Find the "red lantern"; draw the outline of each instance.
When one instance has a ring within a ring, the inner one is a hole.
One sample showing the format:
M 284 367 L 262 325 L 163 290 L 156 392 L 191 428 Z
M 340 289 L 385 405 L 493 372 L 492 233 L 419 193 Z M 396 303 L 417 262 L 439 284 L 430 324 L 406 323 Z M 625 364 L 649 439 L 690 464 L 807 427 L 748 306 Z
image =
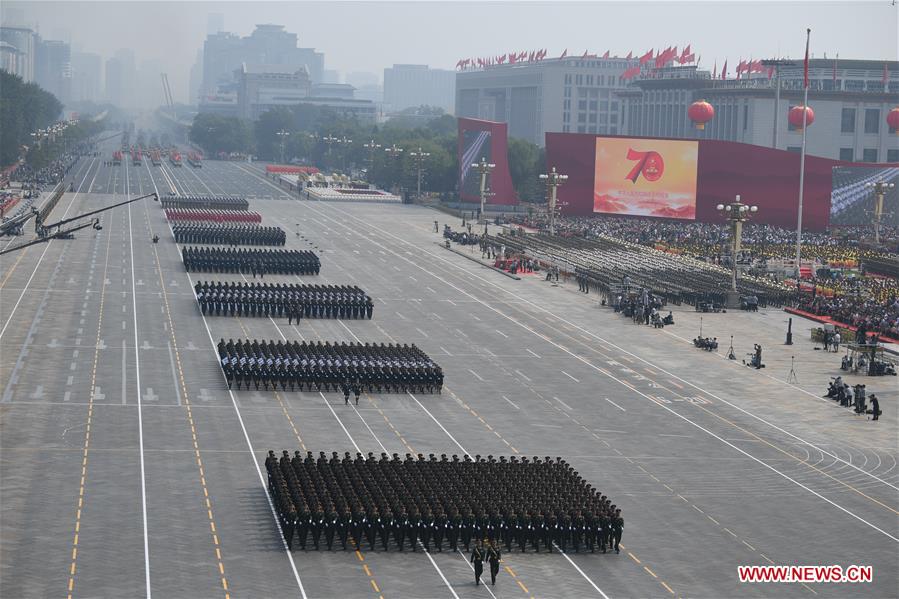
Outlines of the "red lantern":
M 899 135 L 899 106 L 891 110 L 887 115 L 887 122 L 890 128 L 894 130 L 897 135 Z
M 713 106 L 703 99 L 691 104 L 688 109 L 688 118 L 693 122 L 696 129 L 703 130 L 705 126 L 705 124 L 713 118 L 715 113 Z
M 814 111 L 810 107 L 798 106 L 794 106 L 789 110 L 788 120 L 792 126 L 801 131 L 803 127 L 803 114 L 805 111 L 806 117 L 806 126 L 811 125 L 814 121 Z

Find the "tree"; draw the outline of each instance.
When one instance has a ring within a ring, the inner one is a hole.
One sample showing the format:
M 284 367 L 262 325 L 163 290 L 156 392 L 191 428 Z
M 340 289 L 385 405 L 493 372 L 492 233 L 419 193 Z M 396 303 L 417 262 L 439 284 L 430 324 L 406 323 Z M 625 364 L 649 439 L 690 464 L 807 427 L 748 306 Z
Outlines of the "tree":
M 544 170 L 544 151 L 534 144 L 522 139 L 510 138 L 508 142 L 508 163 L 513 186 L 518 192 L 520 199 L 527 201 L 540 202 L 543 194 L 539 176 Z
M 33 83 L 25 83 L 20 77 L 0 70 L 0 145 L 0 164 L 7 165 L 13 163 L 19 158 L 22 146 L 32 146 L 31 133 L 47 127 L 58 120 L 62 111 L 62 104 L 51 94 Z
M 247 122 L 234 117 L 226 117 L 218 115 L 201 113 L 195 117 L 190 131 L 190 138 L 202 148 L 208 154 L 214 155 L 221 152 L 251 153 L 253 148 L 253 131 Z
M 281 157 L 281 146 L 282 140 L 278 133 L 284 130 L 291 136 L 297 132 L 294 127 L 295 117 L 288 107 L 277 107 L 262 114 L 254 125 L 254 129 L 257 155 L 263 160 L 280 161 Z M 290 156 L 285 153 L 285 160 L 289 160 Z M 289 139 L 284 139 L 285 147 Z

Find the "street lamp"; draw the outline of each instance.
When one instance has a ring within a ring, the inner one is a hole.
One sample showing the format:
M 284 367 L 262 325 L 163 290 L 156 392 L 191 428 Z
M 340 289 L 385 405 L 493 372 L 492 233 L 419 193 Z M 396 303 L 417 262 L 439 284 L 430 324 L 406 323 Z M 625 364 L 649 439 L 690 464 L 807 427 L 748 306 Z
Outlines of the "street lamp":
M 556 211 L 557 189 L 562 183 L 568 179 L 568 176 L 557 172 L 556 167 L 552 167 L 550 173 L 546 174 L 540 174 L 539 178 L 546 182 L 548 193 L 548 206 L 550 223 L 550 227 L 549 231 L 551 236 L 555 234 L 555 221 Z
M 280 140 L 280 152 L 281 164 L 284 164 L 284 154 L 286 138 L 290 136 L 291 132 L 282 129 L 276 132 L 276 134 Z
M 739 296 L 737 290 L 737 255 L 741 250 L 742 224 L 748 220 L 751 214 L 758 211 L 758 207 L 753 205 L 751 206 L 741 203 L 740 195 L 736 195 L 735 201 L 727 205 L 719 204 L 715 207 L 717 211 L 724 214 L 731 224 L 732 234 L 732 271 L 731 292 L 728 297 L 728 307 L 739 307 Z
M 875 241 L 878 245 L 880 242 L 880 228 L 883 211 L 883 205 L 885 194 L 896 186 L 893 182 L 888 183 L 881 180 L 873 183 L 870 182 L 864 184 L 867 189 L 873 189 L 876 199 L 874 213 L 874 221 Z
M 419 145 L 417 151 L 409 152 L 409 156 L 412 157 L 415 162 L 417 173 L 417 201 L 421 202 L 421 188 L 423 164 L 424 160 L 431 155 L 429 152 L 424 152 Z
M 470 166 L 480 173 L 480 205 L 479 218 L 483 216 L 486 222 L 485 209 L 486 199 L 487 195 L 493 195 L 488 192 L 487 185 L 487 177 L 496 165 L 492 163 L 488 163 L 485 158 L 482 157 L 480 163 L 474 163 Z
M 370 184 L 371 182 L 372 173 L 374 165 L 374 158 L 376 150 L 381 148 L 382 146 L 376 143 L 373 138 L 362 146 L 369 151 L 369 164 L 368 171 L 365 176 Z

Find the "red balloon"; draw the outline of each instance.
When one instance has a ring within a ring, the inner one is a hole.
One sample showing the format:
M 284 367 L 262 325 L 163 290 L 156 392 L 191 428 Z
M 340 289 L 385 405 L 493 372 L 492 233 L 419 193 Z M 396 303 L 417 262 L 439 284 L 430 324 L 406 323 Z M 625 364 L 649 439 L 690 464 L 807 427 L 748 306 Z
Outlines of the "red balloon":
M 697 129 L 704 129 L 705 124 L 713 118 L 715 113 L 713 106 L 704 100 L 699 100 L 691 104 L 688 110 L 688 118 L 693 122 Z
M 792 125 L 797 129 L 801 130 L 803 126 L 803 112 L 807 113 L 806 120 L 806 126 L 811 125 L 814 121 L 814 112 L 811 107 L 795 106 L 790 109 L 788 116 L 788 119 L 791 125 Z
M 899 136 L 899 106 L 891 110 L 887 115 L 887 122 L 890 128 L 893 129 Z

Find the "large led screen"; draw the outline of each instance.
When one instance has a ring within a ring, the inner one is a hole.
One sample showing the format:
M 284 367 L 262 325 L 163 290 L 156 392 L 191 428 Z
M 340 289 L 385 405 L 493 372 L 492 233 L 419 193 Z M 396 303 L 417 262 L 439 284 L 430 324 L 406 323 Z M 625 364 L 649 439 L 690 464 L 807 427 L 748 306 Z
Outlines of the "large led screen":
M 466 196 L 480 196 L 480 172 L 476 169 L 472 168 L 472 164 L 479 163 L 483 158 L 489 163 L 493 162 L 491 152 L 491 131 L 467 130 L 463 132 L 463 143 L 461 161 L 461 193 Z
M 863 225 L 871 223 L 875 213 L 876 195 L 871 186 L 879 181 L 899 184 L 899 168 L 864 166 L 838 166 L 832 168 L 832 185 L 830 215 L 830 224 L 838 226 L 847 225 Z M 885 192 L 881 218 L 884 224 L 894 225 L 899 222 L 896 211 L 899 206 L 899 186 L 895 186 L 891 189 L 887 188 Z
M 647 216 L 693 220 L 696 216 L 696 202 L 698 142 L 646 139 L 597 137 L 596 144 L 593 212 L 613 214 Z

